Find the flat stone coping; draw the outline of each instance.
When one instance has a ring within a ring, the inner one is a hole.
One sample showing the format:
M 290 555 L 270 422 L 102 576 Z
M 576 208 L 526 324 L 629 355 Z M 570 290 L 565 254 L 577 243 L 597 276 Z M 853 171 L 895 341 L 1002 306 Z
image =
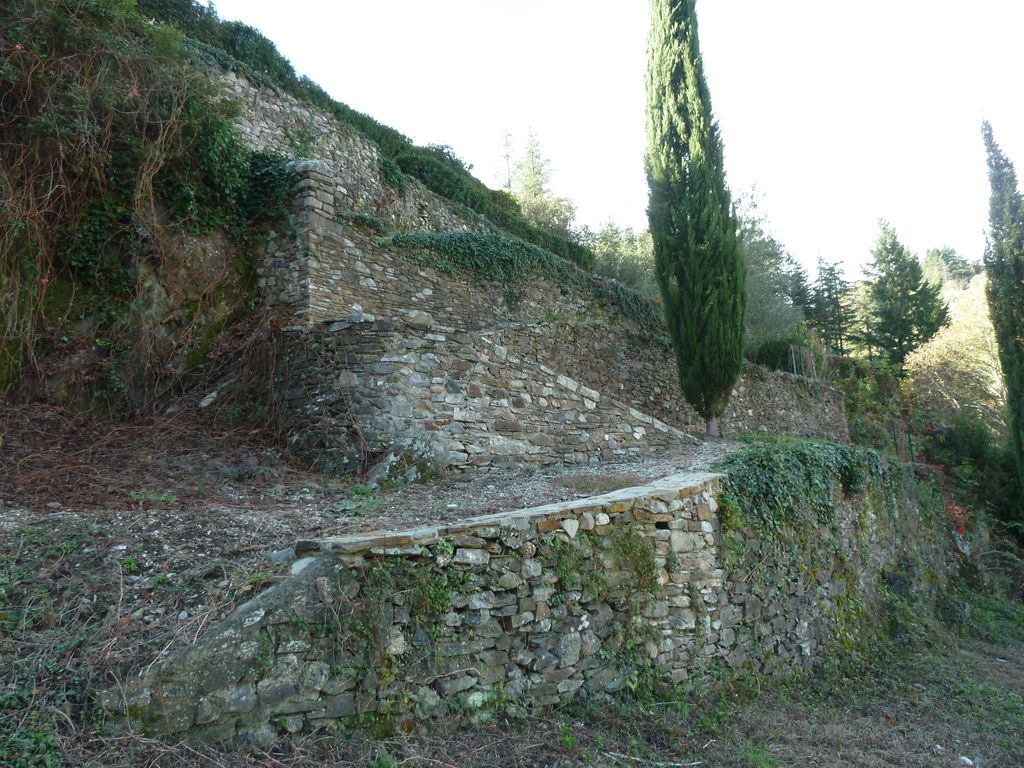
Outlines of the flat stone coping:
M 405 548 L 430 545 L 447 536 L 490 527 L 527 529 L 534 523 L 546 520 L 560 520 L 588 513 L 596 514 L 611 508 L 614 513 L 624 512 L 632 508 L 631 501 L 640 498 L 663 498 L 666 502 L 698 493 L 710 482 L 725 477 L 718 473 L 701 473 L 688 472 L 669 475 L 646 484 L 617 490 L 596 496 L 551 503 L 546 505 L 473 517 L 440 526 L 394 531 L 383 530 L 344 536 L 297 540 L 295 548 L 297 555 L 319 553 L 352 555 L 378 549 Z

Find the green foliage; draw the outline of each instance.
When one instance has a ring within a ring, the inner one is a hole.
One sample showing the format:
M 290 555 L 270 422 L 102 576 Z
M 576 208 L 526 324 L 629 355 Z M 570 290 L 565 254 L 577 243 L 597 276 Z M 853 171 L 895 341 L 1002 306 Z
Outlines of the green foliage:
M 367 768 L 397 768 L 402 764 L 389 754 L 385 746 L 379 746 L 374 749 L 372 754 L 367 761 Z
M 559 742 L 561 747 L 566 750 L 570 750 L 575 749 L 578 743 L 578 740 L 576 736 L 572 734 L 571 726 L 566 723 L 559 723 Z
M 826 368 L 826 352 L 820 341 L 802 323 L 793 328 L 793 335 L 766 340 L 757 347 L 748 351 L 747 362 L 773 370 L 781 371 L 810 379 L 821 379 Z
M 387 235 L 390 231 L 387 223 L 381 218 L 367 214 L 361 213 L 347 213 L 339 216 L 339 220 L 367 229 L 379 236 Z
M 13 768 L 57 768 L 63 764 L 62 752 L 53 717 L 35 709 L 30 710 L 27 717 L 22 720 L 16 710 L 21 710 L 26 704 L 25 697 L 16 691 L 0 691 L 0 753 L 4 758 L 4 765 Z
M 205 40 L 215 35 L 220 23 L 213 7 L 187 0 L 137 0 L 137 11 L 144 17 L 168 22 L 195 39 Z
M 915 420 L 919 423 L 949 425 L 961 410 L 1001 434 L 1006 432 L 1005 394 L 1003 390 L 1001 367 L 986 294 L 988 278 L 979 275 L 961 290 L 953 283 L 946 284 L 945 295 L 949 301 L 951 322 L 906 359 L 904 391 L 913 399 Z
M 529 132 L 523 155 L 515 166 L 515 172 L 510 181 L 510 190 L 520 207 L 525 219 L 537 228 L 568 239 L 573 239 L 572 231 L 576 208 L 570 200 L 553 195 L 548 188 L 549 178 L 548 161 L 542 156 L 539 141 L 534 133 Z
M 336 626 L 329 631 L 338 638 L 339 648 L 343 654 L 354 654 L 364 659 L 363 670 L 375 668 L 380 672 L 391 663 L 386 657 L 383 632 L 388 625 L 383 619 L 390 603 L 407 605 L 411 622 L 415 629 L 423 629 L 434 639 L 445 629 L 444 616 L 451 608 L 454 595 L 465 590 L 471 578 L 470 574 L 461 570 L 443 568 L 431 560 L 426 562 L 396 561 L 379 562 L 366 570 L 354 572 L 361 581 L 360 595 L 351 612 L 339 615 Z M 450 543 L 443 540 L 437 545 L 438 552 L 450 548 Z
M 766 747 L 756 744 L 748 739 L 745 743 L 739 750 L 736 757 L 744 762 L 740 763 L 748 768 L 775 768 L 780 765 L 779 761 L 767 751 Z
M 961 288 L 966 287 L 975 274 L 975 269 L 953 248 L 948 245 L 941 248 L 934 248 L 927 251 L 923 263 L 922 268 L 925 279 L 932 284 L 941 287 L 948 283 L 955 285 Z
M 525 219 L 517 201 L 506 192 L 491 190 L 467 172 L 465 165 L 446 148 L 435 146 L 423 148 L 409 145 L 396 156 L 398 164 L 404 172 L 418 179 L 433 191 L 455 202 L 465 205 L 516 237 L 568 260 L 587 270 L 593 264 L 593 254 L 585 247 L 561 235 L 551 233 L 532 224 Z
M 562 588 L 566 590 L 578 588 L 592 598 L 597 598 L 606 594 L 608 589 L 608 583 L 602 571 L 594 566 L 592 559 L 594 555 L 591 541 L 581 534 L 580 539 L 575 542 L 558 535 L 551 536 L 545 543 L 551 548 L 555 563 L 555 570 Z
M 232 226 L 238 237 L 249 231 L 250 226 L 261 223 L 277 223 L 287 220 L 289 213 L 288 204 L 292 196 L 295 184 L 295 177 L 288 167 L 286 158 L 276 153 L 264 151 L 250 152 L 246 181 L 238 197 L 238 209 Z
M 836 361 L 831 384 L 843 393 L 850 435 L 854 443 L 888 453 L 893 451 L 892 422 L 901 416 L 901 402 L 898 372 L 883 362 L 847 357 Z
M 1024 643 L 1024 606 L 1001 595 L 973 590 L 960 586 L 940 594 L 937 609 L 939 615 L 957 634 L 976 638 L 988 643 L 1003 645 L 1014 643 Z
M 751 445 L 718 461 L 714 470 L 728 474 L 724 488 L 729 500 L 729 510 L 724 518 L 734 531 L 737 526 L 748 527 L 764 537 L 777 537 L 785 530 L 813 526 L 834 527 L 837 521 L 837 507 L 841 494 L 856 495 L 863 493 L 870 479 L 882 476 L 884 471 L 880 457 L 874 452 L 843 444 L 816 443 L 807 441 L 784 441 Z
M 467 582 L 467 574 L 463 571 L 448 570 L 444 571 L 428 570 L 413 581 L 414 586 L 410 594 L 410 616 L 417 626 L 423 627 L 436 634 L 444 627 L 443 617 L 445 613 L 451 610 L 454 595 L 462 590 Z
M 38 332 L 54 322 L 46 311 L 47 287 L 64 280 L 79 288 L 79 299 L 98 320 L 95 329 L 104 334 L 129 314 L 132 298 L 139 289 L 140 258 L 163 259 L 168 221 L 188 231 L 203 233 L 222 227 L 244 246 L 251 223 L 281 218 L 291 190 L 282 159 L 247 151 L 232 123 L 233 110 L 174 28 L 150 23 L 131 3 L 99 0 L 68 3 L 16 0 L 0 9 L 0 41 L 14 52 L 0 68 L 0 183 L 3 194 L 0 217 L 1 344 L 10 359 L 32 356 Z M 121 338 L 107 346 L 111 353 L 104 376 L 110 400 L 126 399 L 125 367 L 112 354 L 148 346 Z M 185 2 L 156 3 L 187 26 L 210 26 L 210 14 Z M 126 321 L 119 332 L 123 337 L 140 330 Z M 140 369 L 164 365 L 132 360 Z
M 616 527 L 611 534 L 611 553 L 615 566 L 621 570 L 630 572 L 634 579 L 632 586 L 639 592 L 653 593 L 659 585 L 659 576 L 653 547 L 650 540 L 638 531 L 625 527 Z
M 1007 396 L 1008 423 L 1011 441 L 1016 458 L 1019 481 L 1024 488 L 1024 199 L 1019 191 L 1014 167 L 995 142 L 990 125 L 986 121 L 983 131 L 986 146 L 991 189 L 990 212 L 990 234 L 984 260 L 989 279 L 988 299 L 1000 357 Z
M 725 182 L 722 141 L 712 111 L 698 44 L 697 23 L 693 0 L 653 0 L 648 81 L 648 145 L 646 161 L 650 193 L 649 214 L 658 282 L 662 293 L 666 319 L 676 356 L 682 390 L 687 400 L 707 419 L 708 432 L 717 434 L 717 419 L 741 370 L 745 300 L 745 272 L 730 195 Z
M 953 484 L 953 489 L 962 502 L 975 512 L 987 511 L 1002 523 L 1018 529 L 1018 533 L 1024 534 L 1024 501 L 1018 492 L 1018 481 L 1013 453 L 1009 445 L 997 437 L 986 424 L 966 411 L 959 411 L 948 425 L 927 424 L 920 442 L 924 458 L 929 463 L 941 465 Z
M 899 241 L 893 228 L 882 220 L 869 274 L 873 279 L 869 286 L 867 301 L 864 311 L 866 321 L 865 342 L 869 348 L 889 362 L 901 366 L 911 352 L 932 337 L 949 321 L 948 311 L 940 296 L 939 289 L 925 280 L 919 263 Z
M 808 319 L 819 335 L 828 350 L 834 354 L 845 355 L 848 341 L 852 334 L 855 321 L 855 315 L 851 302 L 850 283 L 843 279 L 839 264 L 829 264 L 819 257 L 818 268 L 818 275 L 812 291 Z
M 417 233 L 393 235 L 388 242 L 399 248 L 428 250 L 434 255 L 428 258 L 420 257 L 418 262 L 447 273 L 467 272 L 485 280 L 498 281 L 508 288 L 508 297 L 515 299 L 521 286 L 531 277 L 541 276 L 563 285 L 575 285 L 591 291 L 601 300 L 617 307 L 623 315 L 632 319 L 646 332 L 661 336 L 663 327 L 658 309 L 643 297 L 614 281 L 596 279 L 550 252 L 525 241 L 497 234 L 457 231 L 444 233 Z
M 781 243 L 770 233 L 766 219 L 757 212 L 757 204 L 753 197 L 744 198 L 744 204 L 739 215 L 739 236 L 746 269 L 746 301 L 744 347 L 747 359 L 754 360 L 758 352 L 768 347 L 798 344 L 806 335 L 804 311 L 809 301 L 806 275 Z
M 620 227 L 610 221 L 600 227 L 596 233 L 587 231 L 584 235 L 584 242 L 594 253 L 593 271 L 599 275 L 613 279 L 650 300 L 661 300 L 654 276 L 653 245 L 649 232 L 638 233 L 631 229 Z
M 930 606 L 924 604 L 906 580 L 903 573 L 884 574 L 876 589 L 877 597 L 877 613 L 875 627 L 887 643 L 897 648 L 906 649 L 913 649 L 926 647 L 936 635 L 937 623 Z
M 558 281 L 570 281 L 573 277 L 573 270 L 569 264 L 536 246 L 524 241 L 499 235 L 457 231 L 446 233 L 425 233 L 396 234 L 390 238 L 390 244 L 402 248 L 424 248 L 434 252 L 441 260 L 430 263 L 434 268 L 451 273 L 470 272 L 485 280 L 491 280 L 510 285 L 521 285 L 527 277 L 539 275 Z

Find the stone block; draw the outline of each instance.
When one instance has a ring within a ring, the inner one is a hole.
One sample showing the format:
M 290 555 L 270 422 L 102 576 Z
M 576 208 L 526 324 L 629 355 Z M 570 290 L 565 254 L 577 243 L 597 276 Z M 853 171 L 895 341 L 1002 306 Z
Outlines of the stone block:
M 579 661 L 582 647 L 582 639 L 578 632 L 572 631 L 564 634 L 559 639 L 556 652 L 559 658 L 559 666 L 564 668 L 573 666 Z
M 539 577 L 543 571 L 543 568 L 540 562 L 536 560 L 527 558 L 523 560 L 522 566 L 520 572 L 523 578 L 528 580 Z
M 476 566 L 486 565 L 490 560 L 490 555 L 486 550 L 476 549 L 458 548 L 453 559 L 455 563 Z
M 516 574 L 511 572 L 505 572 L 499 578 L 497 583 L 500 588 L 508 590 L 517 588 L 523 584 L 524 582 L 523 578 Z
M 670 539 L 672 548 L 676 553 L 686 553 L 695 551 L 704 548 L 705 544 L 704 539 L 702 535 L 683 531 L 672 531 Z
M 471 675 L 462 674 L 444 677 L 434 683 L 435 688 L 442 697 L 450 697 L 456 694 L 471 688 L 477 683 L 477 678 Z
M 325 719 L 337 719 L 351 716 L 356 713 L 356 706 L 355 695 L 352 693 L 344 693 L 337 695 L 328 697 L 323 708 L 310 711 L 307 716 L 310 720 Z
M 270 678 L 259 681 L 257 691 L 260 705 L 268 709 L 273 708 L 299 693 L 299 687 L 296 679 L 286 678 Z

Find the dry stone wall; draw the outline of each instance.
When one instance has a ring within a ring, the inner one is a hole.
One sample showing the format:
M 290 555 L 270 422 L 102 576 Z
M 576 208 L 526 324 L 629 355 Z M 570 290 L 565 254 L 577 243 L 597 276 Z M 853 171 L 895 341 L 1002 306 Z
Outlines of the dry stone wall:
M 742 530 L 723 530 L 720 476 L 679 474 L 651 484 L 586 499 L 482 517 L 443 527 L 299 542 L 291 578 L 244 605 L 192 647 L 147 669 L 101 699 L 110 714 L 133 727 L 241 744 L 269 744 L 281 735 L 322 729 L 383 728 L 453 712 L 482 716 L 498 710 L 518 715 L 535 714 L 577 698 L 606 696 L 646 678 L 684 685 L 714 665 L 759 672 L 810 667 L 837 634 L 850 631 L 857 610 L 870 617 L 875 605 L 874 588 L 889 569 L 925 550 L 934 569 L 943 569 L 943 526 L 911 504 L 895 505 L 881 485 L 842 502 L 837 527 L 799 531 L 803 556 L 781 546 L 752 566 L 737 559 L 736 552 L 757 542 Z
M 384 182 L 381 172 L 380 151 L 375 144 L 323 111 L 271 86 L 256 86 L 241 74 L 224 71 L 222 79 L 227 96 L 241 103 L 241 113 L 234 123 L 251 149 L 270 151 L 301 160 L 316 160 L 326 179 L 325 190 L 329 191 L 331 201 L 338 201 L 333 210 L 365 214 L 381 219 L 391 228 L 402 231 L 439 231 L 471 226 L 475 229 L 492 229 L 485 219 L 432 193 L 414 179 L 407 178 L 403 195 Z
M 528 464 L 583 463 L 634 456 L 697 441 L 687 434 L 527 357 L 512 351 L 505 330 L 470 332 L 434 324 L 426 313 L 409 313 L 405 320 L 329 324 L 323 331 L 289 331 L 284 376 L 280 386 L 292 428 L 291 450 L 308 457 L 312 463 L 326 470 L 351 470 L 363 465 L 367 457 L 400 450 L 415 460 L 427 459 L 443 468 L 474 468 Z
M 573 285 L 559 284 L 536 275 L 510 286 L 454 271 L 424 250 L 400 250 L 381 235 L 381 225 L 392 231 L 488 230 L 486 220 L 437 196 L 411 179 L 401 196 L 382 182 L 378 148 L 322 112 L 270 88 L 257 88 L 238 75 L 226 75 L 227 88 L 245 104 L 238 125 L 252 147 L 317 158 L 296 162 L 295 231 L 266 242 L 257 272 L 267 303 L 285 306 L 309 329 L 317 347 L 294 345 L 284 374 L 302 378 L 284 385 L 294 441 L 307 455 L 321 449 L 320 465 L 352 466 L 353 444 L 363 441 L 364 457 L 412 443 L 429 447 L 430 459 L 443 466 L 487 466 L 517 457 L 532 461 L 577 461 L 660 450 L 681 437 L 677 431 L 701 431 L 702 421 L 680 397 L 673 353 L 663 334 L 625 313 L 598 278 L 580 272 Z M 755 369 L 739 380 L 722 423 L 723 434 L 761 432 L 848 439 L 841 396 L 831 388 Z M 446 391 L 466 376 L 450 374 L 467 363 L 487 370 L 475 385 L 483 391 L 519 392 L 518 400 Z M 555 386 L 560 377 L 598 397 L 534 395 Z M 497 360 L 486 345 L 506 350 Z M 426 329 L 436 325 L 446 330 L 437 335 Z M 454 354 L 470 355 L 452 366 Z M 539 405 L 542 399 L 554 400 L 559 406 Z M 456 405 L 467 419 L 456 418 Z

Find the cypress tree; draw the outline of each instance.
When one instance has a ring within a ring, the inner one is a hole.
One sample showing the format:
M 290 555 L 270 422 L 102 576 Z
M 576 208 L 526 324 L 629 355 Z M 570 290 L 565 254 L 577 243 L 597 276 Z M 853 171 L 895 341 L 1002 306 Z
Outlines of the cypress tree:
M 718 420 L 741 369 L 745 304 L 745 268 L 737 235 L 737 220 L 725 179 L 722 144 L 718 126 L 714 119 L 699 48 L 695 0 L 652 0 L 647 83 L 648 106 L 646 167 L 649 187 L 649 222 L 654 245 L 655 271 L 677 360 L 681 389 L 686 399 L 705 418 L 708 435 L 718 435 Z
M 1014 167 L 995 142 L 990 124 L 985 121 L 983 129 L 991 189 L 990 208 L 990 229 L 984 260 L 988 276 L 988 298 L 991 316 L 997 340 L 1007 397 L 1008 421 L 1019 477 L 1024 485 L 1024 202 L 1019 191 Z

